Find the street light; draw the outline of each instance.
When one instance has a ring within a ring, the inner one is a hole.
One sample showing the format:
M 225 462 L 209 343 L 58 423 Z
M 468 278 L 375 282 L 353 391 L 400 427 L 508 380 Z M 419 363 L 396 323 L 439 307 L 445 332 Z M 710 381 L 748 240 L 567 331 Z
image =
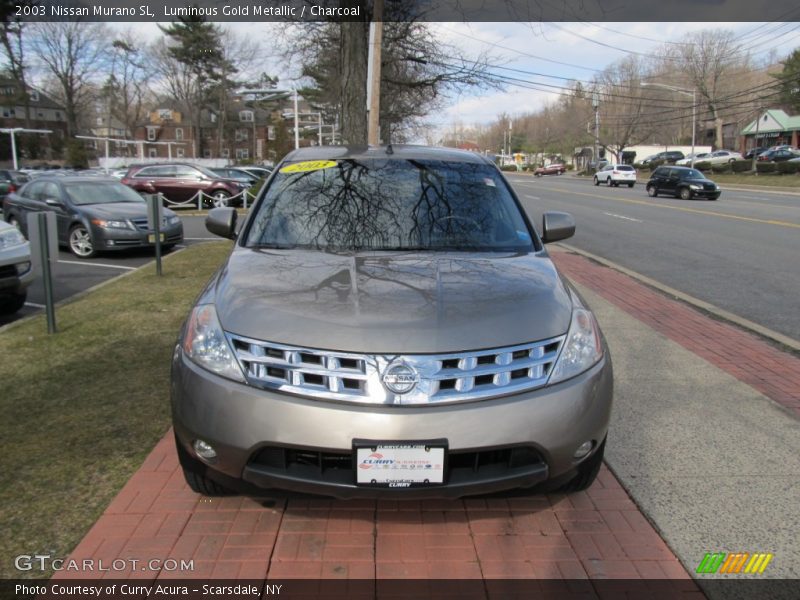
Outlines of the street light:
M 294 116 L 296 118 L 300 116 L 316 116 L 318 119 L 318 137 L 319 145 L 322 146 L 323 144 L 322 135 L 322 129 L 323 125 L 321 112 L 310 112 L 292 113 L 286 112 L 288 113 L 282 113 L 282 116 L 285 120 Z
M 659 87 L 670 90 L 674 92 L 692 97 L 692 157 L 689 165 L 694 168 L 696 127 L 696 90 L 692 89 L 691 91 L 664 84 L 658 83 L 640 82 L 641 87 Z

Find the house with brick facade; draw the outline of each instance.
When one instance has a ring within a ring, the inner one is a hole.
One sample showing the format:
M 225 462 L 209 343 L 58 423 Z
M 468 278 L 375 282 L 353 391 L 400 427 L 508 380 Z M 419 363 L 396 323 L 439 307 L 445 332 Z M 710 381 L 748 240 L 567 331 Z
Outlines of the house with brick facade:
M 63 106 L 45 93 L 35 88 L 28 86 L 27 90 L 23 90 L 19 81 L 5 77 L 0 77 L 0 128 L 23 128 L 52 130 L 51 134 L 27 134 L 28 139 L 20 135 L 18 139 L 19 157 L 30 159 L 46 159 L 59 158 L 66 138 L 67 128 L 65 111 Z M 10 143 L 7 136 L 1 136 L 0 141 L 0 159 L 10 155 Z M 28 104 L 26 117 L 26 94 Z M 31 139 L 35 135 L 35 141 Z

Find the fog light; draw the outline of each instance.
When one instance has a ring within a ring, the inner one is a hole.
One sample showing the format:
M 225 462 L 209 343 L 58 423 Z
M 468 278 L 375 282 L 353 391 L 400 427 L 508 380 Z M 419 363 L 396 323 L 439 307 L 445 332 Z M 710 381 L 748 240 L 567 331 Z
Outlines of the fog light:
M 593 446 L 593 441 L 586 441 L 578 447 L 574 454 L 574 459 L 580 459 L 584 457 L 592 450 Z
M 106 240 L 106 245 L 109 246 L 113 246 L 115 245 L 115 241 L 113 240 Z
M 204 441 L 200 440 L 194 440 L 193 447 L 197 455 L 201 458 L 208 460 L 214 459 L 217 455 L 216 452 L 211 445 Z
M 19 263 L 16 265 L 16 269 L 18 274 L 21 275 L 25 273 L 30 270 L 31 266 L 31 262 L 22 262 L 24 263 Z

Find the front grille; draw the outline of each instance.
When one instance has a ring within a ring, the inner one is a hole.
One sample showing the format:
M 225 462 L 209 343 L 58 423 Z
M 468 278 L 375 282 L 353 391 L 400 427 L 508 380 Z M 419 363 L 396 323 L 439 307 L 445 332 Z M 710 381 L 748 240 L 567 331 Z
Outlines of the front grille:
M 148 228 L 148 222 L 147 217 L 139 217 L 130 219 L 133 224 L 137 230 L 142 231 L 150 231 Z M 167 219 L 162 217 L 162 229 L 166 228 L 167 224 Z
M 354 457 L 352 451 L 340 452 L 322 451 L 315 449 L 303 449 L 274 446 L 260 448 L 251 458 L 249 465 L 281 475 L 314 481 L 349 484 L 355 483 Z M 528 469 L 545 463 L 536 448 L 528 446 L 515 446 L 492 449 L 457 451 L 448 451 L 446 456 L 447 474 L 445 483 L 462 482 L 500 475 L 504 472 L 517 469 Z
M 296 347 L 256 340 L 228 333 L 229 340 L 250 384 L 263 388 L 320 399 L 392 405 L 414 405 L 477 400 L 518 393 L 544 386 L 559 353 L 564 336 L 516 346 L 459 353 L 430 355 L 416 354 L 395 356 L 389 355 L 356 354 Z M 399 363 L 406 364 L 419 378 L 412 390 L 401 393 L 392 392 L 382 381 L 389 367 Z
M 4 266 L 0 266 L 0 279 L 11 278 L 16 278 L 18 275 L 15 265 L 6 265 Z

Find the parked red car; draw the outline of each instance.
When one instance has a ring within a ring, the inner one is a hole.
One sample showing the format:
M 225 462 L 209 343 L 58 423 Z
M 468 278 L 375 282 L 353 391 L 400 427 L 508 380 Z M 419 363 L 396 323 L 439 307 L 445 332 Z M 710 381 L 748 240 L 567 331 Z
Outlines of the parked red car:
M 165 164 L 155 164 L 137 165 L 130 167 L 126 175 L 121 179 L 122 183 L 143 194 L 151 194 L 160 193 L 168 200 L 174 203 L 186 202 L 192 200 L 200 190 L 207 196 L 204 203 L 208 206 L 221 207 L 235 203 L 241 203 L 241 192 L 248 186 L 234 180 L 223 178 L 202 166 L 179 163 L 167 163 Z
M 538 177 L 545 175 L 559 175 L 563 174 L 567 170 L 563 164 L 552 164 L 545 167 L 539 167 L 534 170 L 534 175 Z

